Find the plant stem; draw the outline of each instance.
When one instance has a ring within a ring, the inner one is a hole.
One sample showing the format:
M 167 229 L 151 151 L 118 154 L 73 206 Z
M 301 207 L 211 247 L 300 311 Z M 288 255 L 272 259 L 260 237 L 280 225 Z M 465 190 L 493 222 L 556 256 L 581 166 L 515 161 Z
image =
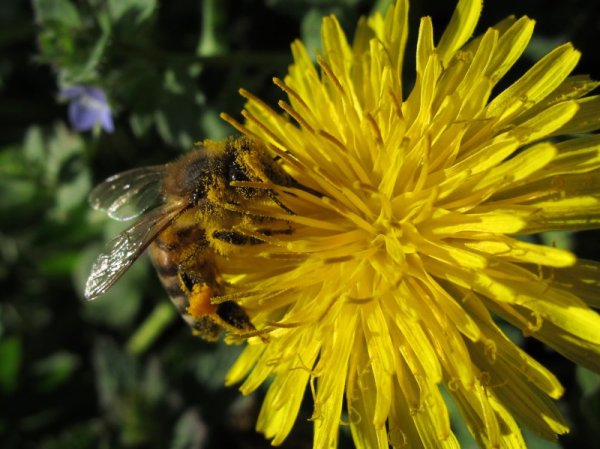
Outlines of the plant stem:
M 127 343 L 126 349 L 129 354 L 135 355 L 139 355 L 145 352 L 160 335 L 164 330 L 174 319 L 177 315 L 175 308 L 169 302 L 160 302 L 154 309 L 145 321 L 137 330 Z

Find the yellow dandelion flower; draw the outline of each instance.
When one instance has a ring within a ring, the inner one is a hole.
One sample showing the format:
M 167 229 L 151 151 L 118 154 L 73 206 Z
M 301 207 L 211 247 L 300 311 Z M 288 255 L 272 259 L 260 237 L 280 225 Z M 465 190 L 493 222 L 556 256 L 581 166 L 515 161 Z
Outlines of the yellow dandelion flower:
M 460 0 L 447 29 L 436 44 L 430 18 L 421 18 L 416 51 L 416 83 L 409 89 L 403 83 L 403 61 L 407 36 L 408 0 L 399 0 L 386 12 L 359 21 L 353 42 L 348 42 L 335 16 L 323 19 L 322 52 L 315 65 L 301 41 L 292 45 L 294 62 L 284 80 L 274 80 L 289 98 L 280 102 L 281 114 L 247 92 L 244 125 L 225 115 L 241 132 L 267 146 L 299 184 L 298 188 L 261 184 L 277 193 L 278 205 L 257 205 L 253 212 L 288 222 L 290 231 L 268 236 L 247 228 L 241 231 L 267 242 L 244 251 L 243 257 L 232 257 L 224 269 L 239 301 L 265 336 L 252 339 L 227 376 L 230 384 L 242 381 L 241 391 L 247 394 L 271 379 L 257 426 L 277 446 L 291 430 L 307 387 L 314 398 L 314 448 L 336 448 L 340 425 L 348 425 L 357 448 L 458 448 L 441 389 L 448 391 L 480 446 L 487 448 L 524 448 L 519 423 L 550 440 L 569 430 L 554 401 L 564 390 L 554 375 L 509 340 L 496 323 L 498 316 L 578 363 L 600 372 L 600 317 L 591 307 L 600 307 L 599 264 L 579 260 L 569 251 L 528 243 L 517 236 L 553 230 L 576 230 L 600 227 L 600 136 L 581 134 L 600 128 L 600 96 L 583 96 L 599 85 L 587 77 L 570 75 L 581 56 L 569 43 L 552 50 L 502 93 L 492 95 L 494 87 L 523 53 L 533 32 L 534 20 L 510 17 L 471 40 L 482 7 L 481 0 Z M 555 136 L 580 135 L 559 141 Z

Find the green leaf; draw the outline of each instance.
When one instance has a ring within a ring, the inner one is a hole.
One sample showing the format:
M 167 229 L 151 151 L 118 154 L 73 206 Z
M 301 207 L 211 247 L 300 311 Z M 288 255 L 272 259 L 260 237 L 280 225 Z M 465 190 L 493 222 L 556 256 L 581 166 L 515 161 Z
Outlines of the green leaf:
M 548 232 L 540 234 L 540 238 L 543 244 L 547 246 L 557 247 L 557 248 L 569 250 L 573 250 L 575 246 L 575 233 L 571 232 L 556 231 L 554 232 Z
M 301 23 L 301 31 L 302 41 L 311 55 L 316 55 L 321 49 L 321 36 L 320 31 L 323 18 L 326 14 L 325 12 L 318 8 L 311 8 L 304 16 Z
M 40 449 L 95 449 L 107 446 L 99 444 L 99 438 L 102 434 L 96 421 L 91 421 L 85 423 L 67 427 L 57 435 L 55 434 L 47 437 L 40 445 Z
M 181 95 L 185 94 L 185 85 L 181 81 L 181 74 L 173 70 L 169 69 L 164 72 L 163 86 L 165 91 L 175 95 Z
M 576 375 L 577 381 L 579 385 L 582 390 L 584 396 L 590 396 L 594 394 L 600 390 L 600 375 L 588 369 L 581 366 L 577 366 Z
M 68 0 L 34 0 L 33 4 L 36 20 L 43 24 L 47 22 L 56 22 L 72 28 L 77 27 L 81 25 L 81 21 L 77 8 Z
M 140 389 L 146 403 L 153 404 L 158 404 L 167 393 L 167 385 L 165 381 L 161 365 L 157 356 L 151 358 L 145 365 Z
M 76 355 L 63 351 L 55 353 L 50 356 L 36 362 L 34 366 L 34 371 L 37 376 L 36 387 L 41 391 L 50 391 L 68 381 L 80 364 L 80 360 Z
M 460 449 L 476 449 L 478 446 L 470 432 L 465 419 L 461 413 L 460 409 L 448 391 L 443 385 L 440 389 L 449 412 L 451 420 L 452 428 L 460 444 Z
M 202 3 L 202 31 L 197 48 L 197 54 L 204 56 L 216 55 L 225 53 L 227 49 L 228 32 L 226 11 L 227 3 L 219 0 L 204 0 Z
M 52 253 L 49 257 L 43 258 L 40 264 L 40 273 L 46 276 L 69 275 L 79 260 L 80 250 L 65 250 L 57 253 Z
M 27 175 L 31 173 L 31 165 L 28 165 L 27 162 L 23 156 L 23 150 L 17 145 L 5 147 L 0 152 L 0 183 L 5 184 L 8 177 L 28 177 Z
M 395 3 L 395 0 L 377 0 L 372 8 L 372 13 L 377 12 L 379 12 L 383 14 L 387 11 L 390 6 Z
M 158 104 L 154 114 L 155 121 L 158 132 L 167 143 L 189 149 L 200 132 L 200 122 L 198 118 L 201 114 L 197 98 L 193 95 L 197 88 L 188 73 L 187 66 L 165 71 L 163 79 L 163 89 L 157 97 Z
M 83 84 L 92 82 L 96 82 L 98 77 L 97 68 L 105 54 L 112 35 L 112 29 L 110 24 L 110 20 L 107 13 L 100 11 L 95 17 L 100 30 L 99 34 L 94 40 L 90 48 L 78 48 L 79 52 L 75 60 L 68 64 L 63 65 L 59 78 L 59 85 Z M 94 30 L 95 34 L 99 31 Z
M 206 108 L 200 118 L 201 126 L 202 130 L 201 135 L 208 139 L 218 140 L 226 138 L 232 134 L 232 129 L 230 125 L 220 118 L 220 112 L 213 108 Z
M 76 174 L 74 179 L 70 180 L 69 182 L 61 183 L 56 192 L 56 206 L 55 211 L 62 215 L 70 211 L 86 202 L 87 196 L 90 191 L 92 182 L 90 173 L 84 165 L 79 163 L 79 170 Z
M 156 0 L 108 0 L 108 6 L 111 18 L 113 22 L 124 27 L 138 26 L 149 19 L 152 16 L 156 9 L 157 4 Z
M 0 183 L 0 209 L 3 213 L 3 217 L 0 218 L 0 223 L 13 220 L 7 220 L 10 218 L 7 214 L 12 211 L 24 212 L 28 205 L 33 205 L 38 192 L 37 186 L 32 181 L 21 179 L 13 179 L 9 182 L 4 182 Z M 12 219 L 16 218 L 13 214 Z
M 136 137 L 143 137 L 152 127 L 154 123 L 154 117 L 152 113 L 145 112 L 139 112 L 130 114 L 130 125 L 133 132 Z
M 333 13 L 334 11 L 339 15 L 343 14 L 343 11 L 349 11 L 355 9 L 357 4 L 361 0 L 329 0 L 325 1 L 321 0 L 270 0 L 268 4 L 269 7 L 287 14 L 298 19 L 302 18 L 304 13 L 314 7 L 318 7 Z
M 240 354 L 242 350 L 242 346 L 230 346 L 221 341 L 214 345 L 212 351 L 200 354 L 196 358 L 196 367 L 195 371 L 196 377 L 201 384 L 213 390 L 217 390 L 223 387 L 225 376 L 229 369 Z
M 190 408 L 181 416 L 175 425 L 174 436 L 169 449 L 193 449 L 205 447 L 208 434 L 207 426 L 202 419 L 198 411 L 194 408 Z
M 28 162 L 38 166 L 43 164 L 45 160 L 45 146 L 44 137 L 41 128 L 38 126 L 32 126 L 27 129 L 23 145 L 23 151 L 24 159 Z
M 561 449 L 562 446 L 558 442 L 554 441 L 549 441 L 538 436 L 532 432 L 525 428 L 522 428 L 522 433 L 526 443 L 528 449 Z
M 161 433 L 156 427 L 162 423 L 157 418 L 164 413 L 164 408 L 169 407 L 163 403 L 168 390 L 163 378 L 162 369 L 157 357 L 151 358 L 148 363 L 142 366 L 139 360 L 130 356 L 111 340 L 100 339 L 95 347 L 94 356 L 94 364 L 96 371 L 97 388 L 101 405 L 108 419 L 118 424 L 120 428 L 120 438 L 123 446 L 151 447 L 147 444 Z
M 22 219 L 26 219 L 39 214 L 44 201 L 47 197 L 48 192 L 41 188 L 43 174 L 41 165 L 28 162 L 24 156 L 23 149 L 17 146 L 4 147 L 0 152 L 0 227 L 12 227 Z
M 188 148 L 192 146 L 194 140 L 192 136 L 196 134 L 190 131 L 194 128 L 195 122 L 192 118 L 196 115 L 193 105 L 191 105 L 183 99 L 179 100 L 173 99 L 173 102 L 166 102 L 164 110 L 160 109 L 155 111 L 154 118 L 157 129 L 161 137 L 166 143 L 184 148 Z
M 16 337 L 10 337 L 0 341 L 0 389 L 6 392 L 14 391 L 18 383 L 19 374 L 23 359 L 22 348 L 22 344 L 20 339 Z
M 500 319 L 498 319 L 498 325 L 504 334 L 514 343 L 518 346 L 522 346 L 525 340 L 522 331 L 515 327 Z
M 65 172 L 65 168 L 73 159 L 84 155 L 85 147 L 83 140 L 79 135 L 70 131 L 64 124 L 60 123 L 54 129 L 54 133 L 47 139 L 47 148 L 45 166 L 45 174 L 48 185 L 58 185 L 64 178 Z
M 188 149 L 198 137 L 202 135 L 201 123 L 203 96 L 198 94 L 198 87 L 196 81 L 191 75 L 188 65 L 170 68 L 158 74 L 138 65 L 133 65 L 129 70 L 126 77 L 122 77 L 122 84 L 126 89 L 123 94 L 130 96 L 129 102 L 132 106 L 133 112 L 130 117 L 130 123 L 136 136 L 143 137 L 153 128 L 157 130 L 162 140 L 171 146 Z M 147 95 L 151 91 L 154 95 Z
M 122 351 L 112 340 L 101 338 L 96 341 L 93 355 L 98 395 L 98 398 L 103 409 L 108 411 L 118 419 L 123 411 L 121 403 L 126 399 L 123 396 L 126 391 L 128 393 L 138 385 L 138 383 L 135 360 Z

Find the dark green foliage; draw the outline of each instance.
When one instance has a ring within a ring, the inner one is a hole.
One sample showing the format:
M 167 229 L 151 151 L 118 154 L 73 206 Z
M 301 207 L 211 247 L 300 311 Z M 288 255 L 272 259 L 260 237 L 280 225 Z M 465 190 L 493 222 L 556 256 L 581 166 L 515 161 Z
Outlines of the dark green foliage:
M 280 96 L 269 80 L 274 76 L 283 77 L 290 61 L 289 42 L 300 36 L 311 49 L 318 50 L 320 18 L 334 12 L 349 33 L 359 16 L 390 1 L 348 0 L 182 0 L 3 0 L 0 4 L 0 366 L 0 446 L 5 449 L 167 448 L 175 449 L 271 447 L 254 429 L 261 394 L 243 398 L 234 388 L 223 388 L 223 376 L 241 348 L 210 345 L 192 337 L 183 322 L 177 318 L 146 259 L 140 260 L 104 297 L 86 304 L 81 292 L 92 261 L 105 241 L 124 227 L 89 209 L 85 198 L 93 185 L 105 177 L 131 167 L 167 162 L 188 149 L 194 141 L 235 134 L 217 115 L 223 111 L 238 117 L 244 101 L 236 92 L 242 86 L 274 105 Z M 483 22 L 488 26 L 512 12 L 537 18 L 541 31 L 531 49 L 531 55 L 571 38 L 584 54 L 579 73 L 587 72 L 600 79 L 596 44 L 600 31 L 596 0 L 509 2 L 486 3 Z M 591 448 L 600 437 L 600 389 L 598 377 L 573 365 L 533 341 L 524 346 L 560 376 L 568 391 L 560 405 L 573 424 L 573 433 L 562 440 L 564 447 Z M 90 85 L 104 89 L 113 113 L 116 131 L 110 135 L 98 129 L 78 134 L 69 127 L 66 104 L 60 102 L 59 90 L 69 85 Z M 312 448 L 309 399 L 283 448 Z M 439 33 L 452 11 L 455 2 L 412 1 L 413 15 L 432 14 Z M 590 232 L 575 239 L 576 248 L 598 248 L 598 235 Z M 531 448 L 558 447 L 531 437 Z M 340 447 L 352 447 L 346 430 Z M 457 435 L 468 434 L 457 420 Z

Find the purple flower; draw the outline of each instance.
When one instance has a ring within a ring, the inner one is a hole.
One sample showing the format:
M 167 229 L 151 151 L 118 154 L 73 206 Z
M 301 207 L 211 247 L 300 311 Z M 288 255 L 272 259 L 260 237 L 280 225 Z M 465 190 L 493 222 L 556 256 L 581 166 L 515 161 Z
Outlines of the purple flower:
M 105 131 L 110 133 L 114 131 L 114 127 L 110 109 L 104 91 L 97 87 L 89 86 L 72 86 L 61 89 L 60 95 L 70 101 L 68 109 L 69 120 L 74 129 L 78 131 L 86 131 L 94 128 L 99 124 Z

